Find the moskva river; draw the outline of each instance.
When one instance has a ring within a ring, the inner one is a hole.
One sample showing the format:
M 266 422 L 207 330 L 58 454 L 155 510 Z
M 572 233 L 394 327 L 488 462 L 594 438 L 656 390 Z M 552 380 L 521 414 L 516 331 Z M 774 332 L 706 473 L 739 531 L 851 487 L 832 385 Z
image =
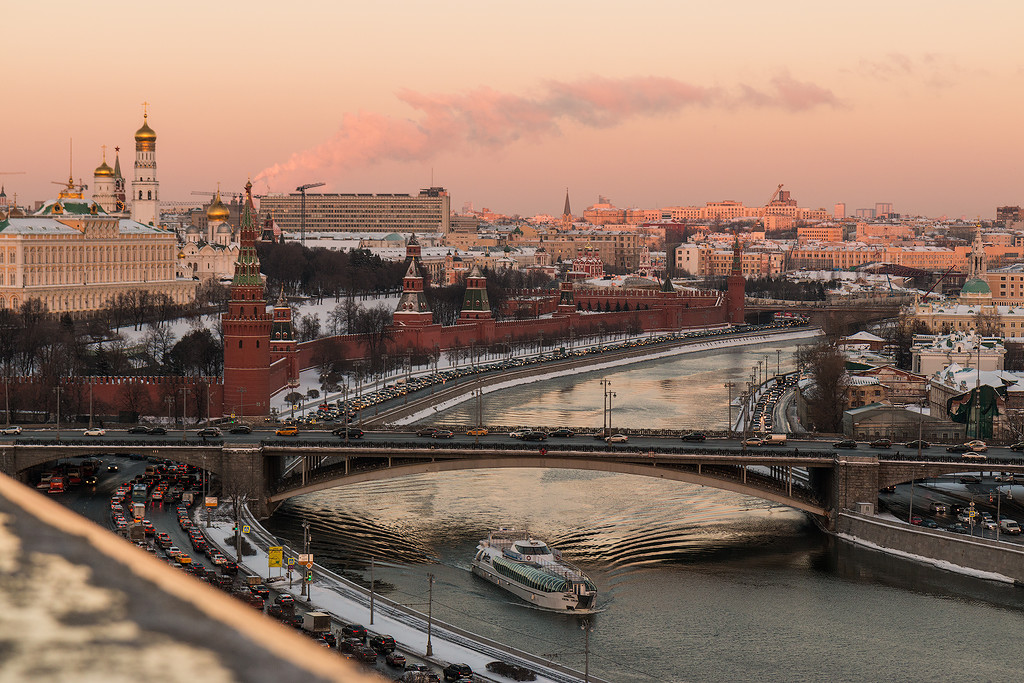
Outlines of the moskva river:
M 290 500 L 267 523 L 268 528 L 298 547 L 303 519 L 310 519 L 317 560 L 357 580 L 368 581 L 368 560 L 375 556 L 378 588 L 392 599 L 426 610 L 428 573 L 434 574 L 433 613 L 441 620 L 582 669 L 584 658 L 583 618 L 535 610 L 468 571 L 476 544 L 493 527 L 513 525 L 553 545 L 586 570 L 599 587 L 602 612 L 590 617 L 590 671 L 614 683 L 665 681 L 1007 681 L 1019 679 L 1024 613 L 1024 589 L 968 578 L 837 542 L 822 534 L 801 513 L 756 499 L 704 487 L 635 476 L 574 471 L 528 469 L 470 471 L 416 476 L 339 488 Z M 793 344 L 777 354 L 774 346 L 744 347 L 650 362 L 595 374 L 582 374 L 522 386 L 485 397 L 485 423 L 601 426 L 601 378 L 612 381 L 614 425 L 721 429 L 728 422 L 725 382 L 745 383 L 758 360 L 791 369 Z M 439 416 L 445 422 L 475 423 L 474 405 L 465 404 Z

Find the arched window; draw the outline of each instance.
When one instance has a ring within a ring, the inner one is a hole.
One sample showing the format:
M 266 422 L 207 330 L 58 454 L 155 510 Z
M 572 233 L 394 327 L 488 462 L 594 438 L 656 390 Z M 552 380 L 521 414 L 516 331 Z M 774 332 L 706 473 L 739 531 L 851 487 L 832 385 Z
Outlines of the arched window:
M 243 345 L 243 340 L 240 339 L 238 343 L 239 350 L 240 349 L 241 349 Z
M 141 189 L 139 192 L 139 200 L 142 200 L 143 198 L 143 192 Z
M 151 200 L 152 198 L 152 191 L 148 191 L 147 194 L 147 199 Z

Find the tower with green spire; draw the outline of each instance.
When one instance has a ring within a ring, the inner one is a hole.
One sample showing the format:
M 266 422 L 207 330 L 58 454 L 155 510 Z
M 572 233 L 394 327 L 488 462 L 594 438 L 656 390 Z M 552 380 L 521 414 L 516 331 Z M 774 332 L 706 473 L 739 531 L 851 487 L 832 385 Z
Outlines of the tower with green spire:
M 257 229 L 256 212 L 252 202 L 251 181 L 245 185 L 246 197 L 240 220 L 239 250 L 231 286 L 227 313 L 221 316 L 224 342 L 224 414 L 268 416 L 270 405 L 269 371 L 271 356 L 271 337 L 273 318 L 267 311 L 264 286 L 259 270 L 259 261 L 256 249 Z
M 492 317 L 487 293 L 487 282 L 478 266 L 474 266 L 466 280 L 466 290 L 462 309 L 460 313 L 460 321 L 469 320 L 489 319 Z

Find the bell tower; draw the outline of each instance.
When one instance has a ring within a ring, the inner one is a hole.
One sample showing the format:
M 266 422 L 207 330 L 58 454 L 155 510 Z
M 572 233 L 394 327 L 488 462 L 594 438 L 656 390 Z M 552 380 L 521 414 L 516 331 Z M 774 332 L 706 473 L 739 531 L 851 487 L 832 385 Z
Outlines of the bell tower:
M 157 225 L 159 220 L 159 184 L 157 180 L 157 168 L 155 155 L 156 143 L 156 133 L 148 126 L 148 101 L 144 105 L 144 119 L 142 127 L 135 133 L 136 151 L 135 174 L 132 186 L 131 209 L 131 219 L 147 225 Z

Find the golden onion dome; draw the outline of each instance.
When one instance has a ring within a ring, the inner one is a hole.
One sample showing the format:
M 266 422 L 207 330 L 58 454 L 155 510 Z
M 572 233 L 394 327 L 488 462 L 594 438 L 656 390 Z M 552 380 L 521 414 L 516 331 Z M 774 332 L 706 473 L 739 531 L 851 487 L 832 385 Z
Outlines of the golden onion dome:
M 135 134 L 135 138 L 136 142 L 142 142 L 146 141 L 151 142 L 155 142 L 156 138 L 155 132 L 148 126 L 148 122 L 145 120 L 149 117 L 145 116 L 143 125 Z
M 227 221 L 230 217 L 230 210 L 222 203 L 219 190 L 216 197 L 207 210 L 207 218 L 209 222 L 222 221 Z
M 114 177 L 114 171 L 104 160 L 99 167 L 96 168 L 94 172 L 94 177 Z

